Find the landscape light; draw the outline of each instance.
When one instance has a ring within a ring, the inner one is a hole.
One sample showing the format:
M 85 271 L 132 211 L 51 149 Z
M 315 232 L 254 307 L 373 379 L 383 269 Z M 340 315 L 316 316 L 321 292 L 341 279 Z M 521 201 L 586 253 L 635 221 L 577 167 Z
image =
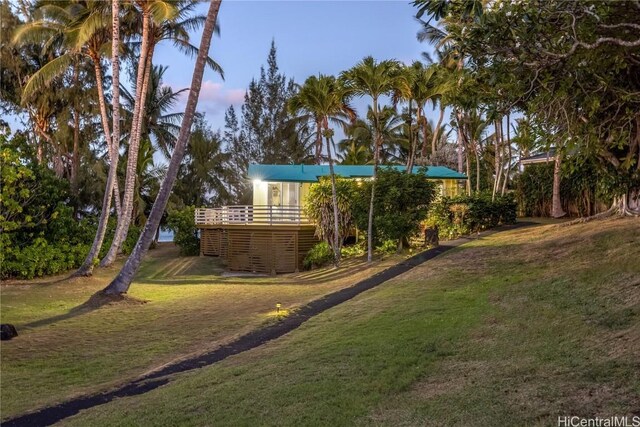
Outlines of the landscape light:
M 280 303 L 276 303 L 276 312 L 279 313 L 280 311 L 281 305 Z

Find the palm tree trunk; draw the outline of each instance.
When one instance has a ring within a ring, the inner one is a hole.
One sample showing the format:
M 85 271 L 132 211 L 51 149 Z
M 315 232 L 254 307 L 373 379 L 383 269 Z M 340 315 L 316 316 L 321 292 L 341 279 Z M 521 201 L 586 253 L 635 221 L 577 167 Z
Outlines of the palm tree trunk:
M 326 118 L 324 124 L 325 130 L 325 136 L 327 148 L 327 152 L 332 186 L 332 197 L 334 220 L 334 237 L 333 241 L 334 259 L 334 264 L 337 269 L 340 265 L 341 245 L 341 240 L 339 230 L 339 222 L 337 201 L 336 180 L 334 170 L 333 159 L 331 153 L 330 134 Z
M 108 117 L 106 107 L 106 102 L 104 92 L 102 70 L 100 63 L 100 56 L 96 53 L 90 54 L 90 56 L 94 64 L 94 70 L 96 78 L 100 110 L 101 121 L 110 158 L 110 162 L 113 162 L 114 154 L 113 140 L 108 122 Z M 120 217 L 121 210 L 119 196 L 119 190 L 116 176 L 113 187 L 113 197 L 115 201 L 117 216 Z M 105 209 L 109 210 L 110 206 L 103 206 L 103 210 Z M 114 151 L 117 153 L 117 146 Z M 119 88 L 117 90 L 119 94 Z
M 372 179 L 370 204 L 369 209 L 367 234 L 368 232 L 367 241 L 367 246 L 368 250 L 367 259 L 368 263 L 371 263 L 373 259 L 373 222 L 374 210 L 375 188 L 379 159 L 379 149 L 380 145 L 379 140 L 380 137 L 378 129 L 378 114 L 377 97 L 373 97 L 374 129 L 374 163 Z
M 463 131 L 461 127 L 462 126 L 461 113 L 457 109 L 456 116 L 458 125 L 457 140 L 457 158 L 458 172 L 462 173 L 463 169 L 463 138 L 462 133 Z M 467 169 L 467 178 L 469 181 L 469 172 Z M 468 160 L 467 163 L 468 165 Z
M 80 115 L 77 98 L 74 103 L 73 114 L 73 143 L 71 167 L 70 179 L 71 181 L 71 190 L 73 195 L 77 197 L 78 189 L 78 181 L 79 159 L 79 135 Z M 77 85 L 79 78 L 79 69 L 76 64 L 74 67 L 74 84 Z M 77 202 L 74 209 L 77 213 Z
M 131 254 L 122 269 L 113 281 L 102 291 L 108 295 L 113 295 L 126 293 L 152 241 L 165 209 L 189 140 L 190 133 L 195 114 L 205 66 L 220 6 L 222 0 L 215 0 L 211 2 L 205 23 L 194 71 L 188 99 L 182 124 L 178 138 L 167 172 L 152 208 L 150 215 L 140 236 Z
M 556 148 L 554 166 L 553 184 L 552 201 L 552 209 L 551 216 L 554 218 L 560 218 L 566 215 L 566 212 L 562 208 L 560 192 L 561 174 L 561 167 L 562 157 L 560 152 L 558 148 Z
M 316 129 L 317 134 L 315 148 L 315 156 L 316 164 L 321 164 L 321 160 L 322 138 L 322 129 L 320 120 L 317 120 L 317 131 Z
M 474 150 L 476 165 L 476 192 L 479 193 L 480 191 L 480 163 L 479 146 L 477 142 L 478 141 L 474 141 Z
M 432 143 L 432 155 L 436 154 L 437 148 L 437 143 L 439 135 L 440 128 L 443 120 L 445 111 L 444 107 L 441 102 L 440 111 L 440 113 L 438 121 L 436 126 L 433 132 Z
M 494 170 L 495 168 L 494 176 L 495 176 L 493 185 L 492 196 L 492 200 L 495 200 L 495 196 L 498 190 L 500 183 L 501 173 L 501 169 L 500 154 L 502 135 L 502 125 L 501 121 L 496 120 L 494 123 L 495 132 L 494 137 Z
M 506 131 L 507 140 L 508 154 L 507 171 L 506 171 L 501 192 L 501 195 L 504 195 L 509 181 L 511 168 L 512 151 L 510 135 L 510 115 L 508 112 L 506 116 L 507 120 L 507 133 Z
M 425 115 L 422 117 L 423 139 L 421 153 L 421 157 L 422 155 L 423 159 L 427 157 L 428 139 L 428 121 Z
M 471 194 L 470 168 L 470 160 L 468 152 L 468 150 L 465 150 L 466 168 L 466 172 L 467 178 L 466 183 L 467 195 L 470 196 Z
M 120 131 L 119 115 L 120 109 L 120 102 L 119 73 L 120 69 L 119 52 L 120 45 L 119 0 L 113 0 L 112 5 L 112 73 L 113 95 L 112 103 L 113 113 L 113 132 L 112 139 L 107 139 L 111 157 L 105 192 L 103 198 L 103 205 L 96 234 L 90 250 L 84 262 L 81 266 L 74 274 L 76 276 L 84 276 L 91 275 L 103 242 L 107 227 L 111 201 L 115 193 L 116 200 L 118 196 L 118 192 L 113 190 L 117 180 L 118 146 Z M 107 126 L 108 131 L 108 121 Z
M 101 268 L 111 265 L 115 260 L 127 235 L 131 220 L 137 168 L 137 162 L 142 124 L 142 118 L 144 114 L 147 95 L 145 90 L 147 86 L 152 52 L 150 48 L 150 12 L 146 8 L 143 12 L 143 26 L 141 51 L 139 60 L 136 87 L 136 98 L 128 154 L 124 192 L 121 209 L 121 214 L 118 219 L 118 223 L 111 246 L 107 254 L 100 263 Z
M 409 154 L 407 162 L 407 173 L 412 173 L 416 152 L 416 148 L 414 143 L 415 139 L 413 137 L 412 114 L 412 102 L 409 98 L 409 104 L 408 108 L 409 118 L 408 122 L 409 128 Z

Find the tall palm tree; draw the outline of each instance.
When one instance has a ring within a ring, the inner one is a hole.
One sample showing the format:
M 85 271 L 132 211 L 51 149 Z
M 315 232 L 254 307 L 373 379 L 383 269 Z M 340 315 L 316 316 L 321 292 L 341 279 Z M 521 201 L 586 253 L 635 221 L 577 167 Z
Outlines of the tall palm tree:
M 103 204 L 96 234 L 90 250 L 84 262 L 76 272 L 75 275 L 89 275 L 91 274 L 103 242 L 107 227 L 108 219 L 112 196 L 115 194 L 115 199 L 119 200 L 118 190 L 116 185 L 117 181 L 117 166 L 119 158 L 120 116 L 120 21 L 119 0 L 113 0 L 112 3 L 111 53 L 113 93 L 112 102 L 112 129 L 111 140 L 108 144 L 110 155 L 110 164 L 105 191 L 103 198 Z M 102 124 L 108 132 L 108 124 Z
M 379 163 L 380 147 L 382 143 L 378 111 L 379 107 L 378 101 L 381 96 L 389 95 L 407 83 L 401 73 L 401 66 L 398 61 L 392 60 L 376 61 L 372 56 L 364 58 L 361 62 L 341 74 L 341 79 L 346 87 L 349 95 L 354 96 L 369 96 L 372 100 L 372 109 L 374 120 L 374 156 L 373 181 L 370 204 L 368 228 L 368 262 L 372 262 L 373 252 L 373 222 L 375 190 L 375 182 Z
M 124 193 L 122 203 L 122 214 L 119 218 L 112 245 L 100 264 L 103 267 L 111 265 L 119 252 L 128 232 L 131 219 L 135 186 L 137 155 L 143 128 L 143 117 L 147 113 L 146 104 L 150 81 L 153 54 L 158 43 L 164 40 L 170 40 L 182 51 L 191 56 L 199 54 L 198 49 L 190 43 L 189 30 L 198 29 L 206 20 L 199 15 L 193 16 L 193 12 L 198 2 L 194 0 L 180 0 L 176 1 L 162 0 L 138 0 L 139 14 L 133 13 L 130 22 L 134 27 L 141 19 L 140 53 L 135 84 L 136 90 L 135 105 L 129 142 L 129 155 L 126 171 Z M 223 77 L 222 68 L 207 54 L 205 60 L 207 65 Z M 216 24 L 213 32 L 217 32 Z M 134 17 L 141 17 L 138 21 Z
M 340 262 L 341 239 L 339 227 L 338 209 L 333 157 L 331 151 L 333 136 L 333 129 L 329 127 L 329 123 L 343 124 L 345 118 L 354 117 L 354 113 L 346 101 L 346 90 L 339 81 L 332 76 L 319 75 L 309 77 L 294 96 L 289 100 L 289 109 L 292 114 L 299 114 L 303 112 L 314 118 L 320 136 L 325 138 L 332 185 L 332 197 L 334 216 L 334 235 L 331 243 L 334 251 L 334 263 L 337 268 Z
M 155 236 L 178 173 L 188 143 L 192 125 L 196 112 L 197 104 L 212 37 L 216 26 L 217 18 L 222 0 L 213 0 L 210 4 L 206 19 L 194 70 L 193 76 L 183 120 L 179 135 L 165 176 L 144 228 L 132 252 L 120 272 L 108 286 L 102 291 L 107 295 L 116 295 L 126 293 L 149 247 Z

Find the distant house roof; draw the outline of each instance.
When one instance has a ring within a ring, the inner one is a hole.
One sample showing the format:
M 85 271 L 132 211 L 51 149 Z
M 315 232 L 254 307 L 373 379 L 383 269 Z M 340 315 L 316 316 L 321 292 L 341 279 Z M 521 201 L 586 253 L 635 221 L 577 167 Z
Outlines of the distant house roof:
M 523 165 L 539 163 L 545 163 L 550 162 L 555 160 L 555 148 L 551 148 L 549 151 L 530 156 L 526 157 L 520 159 L 520 163 Z
M 279 165 L 249 164 L 248 175 L 251 180 L 296 182 L 317 182 L 320 176 L 330 176 L 329 165 Z M 365 178 L 373 176 L 373 165 L 334 165 L 335 174 L 346 178 Z M 426 177 L 430 179 L 467 179 L 466 175 L 443 166 L 427 166 Z M 380 168 L 391 168 L 401 171 L 407 170 L 405 166 L 395 165 L 390 166 L 386 165 L 380 165 Z M 421 169 L 415 166 L 412 173 L 416 173 Z

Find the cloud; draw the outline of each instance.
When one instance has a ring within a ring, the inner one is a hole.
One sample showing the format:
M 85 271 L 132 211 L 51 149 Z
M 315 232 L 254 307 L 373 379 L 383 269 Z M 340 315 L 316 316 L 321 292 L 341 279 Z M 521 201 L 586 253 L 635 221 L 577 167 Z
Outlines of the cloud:
M 218 114 L 224 111 L 231 105 L 238 106 L 244 101 L 245 89 L 236 88 L 226 89 L 223 83 L 214 82 L 210 80 L 207 80 L 202 83 L 197 110 L 203 112 L 214 114 Z M 189 91 L 185 91 L 180 95 L 179 102 L 179 108 L 185 106 L 188 96 Z M 170 85 L 174 91 L 181 89 L 175 85 Z

